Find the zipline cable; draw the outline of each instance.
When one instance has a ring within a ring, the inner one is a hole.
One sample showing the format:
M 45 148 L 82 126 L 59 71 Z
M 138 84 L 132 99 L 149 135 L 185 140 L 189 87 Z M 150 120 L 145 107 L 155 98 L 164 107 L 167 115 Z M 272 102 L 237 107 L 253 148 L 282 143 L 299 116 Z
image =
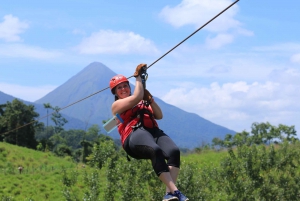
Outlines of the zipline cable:
M 237 0 L 234 2 L 218 14 L 195 31 L 179 43 L 163 55 L 155 61 L 150 65 L 146 68 L 148 69 L 149 68 L 160 60 L 176 48 L 188 39 L 199 31 L 215 19 L 222 14 L 231 7 L 239 1 L 240 0 Z M 128 79 L 132 77 L 133 77 L 133 75 L 129 77 L 128 78 Z
M 203 25 L 187 37 L 163 55 L 147 67 L 147 69 L 154 65 L 156 63 L 172 51 L 188 39 L 199 31 L 215 19 L 222 14 L 227 10 L 237 3 L 240 0 L 237 0 L 231 4 L 226 8 L 219 13 Z M 0 134 L 1 135 L 7 134 L 29 125 L 47 117 L 53 114 L 69 107 L 76 104 L 93 96 L 107 89 L 109 89 L 109 87 L 107 87 L 94 93 L 86 97 L 68 105 L 55 111 L 36 120 L 30 122 L 21 126 L 6 132 Z M 133 76 L 133 75 L 127 78 L 128 79 L 133 77 Z

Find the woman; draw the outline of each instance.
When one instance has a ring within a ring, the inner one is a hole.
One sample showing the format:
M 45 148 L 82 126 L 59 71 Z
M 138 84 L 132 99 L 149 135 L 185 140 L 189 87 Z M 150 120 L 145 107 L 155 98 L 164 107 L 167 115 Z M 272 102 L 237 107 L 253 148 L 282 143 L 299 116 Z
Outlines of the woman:
M 180 152 L 178 148 L 168 135 L 159 129 L 158 125 L 155 119 L 162 119 L 163 115 L 161 110 L 148 90 L 144 89 L 141 77 L 142 68 L 146 66 L 145 64 L 138 65 L 134 74 L 136 81 L 134 92 L 131 95 L 131 90 L 127 78 L 122 75 L 115 75 L 110 81 L 110 88 L 115 97 L 115 101 L 112 105 L 112 111 L 113 115 L 120 114 L 120 115 L 124 122 L 119 125 L 118 128 L 121 138 L 122 145 L 127 154 L 136 159 L 151 159 L 153 168 L 159 178 L 166 186 L 166 193 L 162 201 L 169 201 L 174 200 L 185 201 L 189 200 L 186 196 L 181 193 L 175 185 L 179 173 L 180 163 Z

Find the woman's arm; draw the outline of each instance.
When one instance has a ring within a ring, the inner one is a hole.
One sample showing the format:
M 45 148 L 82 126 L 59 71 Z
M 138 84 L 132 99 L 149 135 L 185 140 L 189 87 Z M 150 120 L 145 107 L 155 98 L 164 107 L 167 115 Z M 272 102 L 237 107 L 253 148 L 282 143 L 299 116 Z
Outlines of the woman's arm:
M 153 111 L 154 118 L 157 119 L 162 119 L 163 117 L 163 115 L 161 109 L 157 103 L 155 102 L 153 97 L 151 93 L 146 89 L 144 91 L 144 95 L 143 100 L 148 101 L 146 102 L 150 103 L 151 107 Z
M 153 111 L 154 118 L 159 120 L 160 119 L 164 118 L 163 117 L 163 114 L 161 109 L 157 103 L 155 102 L 153 98 L 152 97 L 152 101 L 151 104 L 150 104 Z
M 144 91 L 142 81 L 140 76 L 137 76 L 136 79 L 136 83 L 134 91 L 132 95 L 122 99 L 120 99 L 116 101 L 112 104 L 112 111 L 113 115 L 120 114 L 125 111 L 133 107 L 139 103 L 142 99 L 144 95 Z

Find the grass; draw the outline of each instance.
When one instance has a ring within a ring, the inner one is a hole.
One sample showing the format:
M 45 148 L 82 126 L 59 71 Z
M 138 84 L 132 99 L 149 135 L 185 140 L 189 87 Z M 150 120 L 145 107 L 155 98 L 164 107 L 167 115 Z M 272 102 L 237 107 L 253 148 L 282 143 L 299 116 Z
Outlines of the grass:
M 87 166 L 83 169 L 82 164 L 76 164 L 69 158 L 62 158 L 54 156 L 51 152 L 42 152 L 1 142 L 0 143 L 0 199 L 4 196 L 9 197 L 13 197 L 13 200 L 23 201 L 32 200 L 65 200 L 62 192 L 63 188 L 62 179 L 62 168 L 64 167 L 69 174 L 72 171 L 78 171 L 79 175 L 78 182 L 72 190 L 76 192 L 76 194 L 83 195 L 82 189 L 84 188 L 83 177 L 85 171 L 91 173 L 92 169 Z M 183 155 L 181 159 L 184 162 L 195 162 L 199 168 L 206 166 L 213 166 L 219 164 L 221 158 L 225 157 L 227 152 L 216 152 L 207 150 L 199 154 L 191 154 Z M 105 169 L 100 171 L 100 183 L 103 184 L 103 190 L 106 180 Z M 22 174 L 19 173 L 18 168 L 21 164 L 24 168 Z
M 204 151 L 200 153 L 202 154 L 194 153 L 185 155 L 181 157 L 182 162 L 183 161 L 196 163 L 199 168 L 203 167 L 212 166 L 219 166 L 220 162 L 223 158 L 227 156 L 228 152 L 226 151 L 221 151 L 217 152 L 213 150 L 206 150 Z
M 0 143 L 0 181 L 0 196 L 14 197 L 14 200 L 24 200 L 28 199 L 39 200 L 61 200 L 62 196 L 61 189 L 62 191 L 61 172 L 62 167 L 69 169 L 79 169 L 78 165 L 67 159 L 56 157 L 50 153 L 47 153 L 36 151 L 22 147 L 20 147 L 5 143 Z M 18 168 L 20 165 L 24 167 L 22 174 L 19 173 Z

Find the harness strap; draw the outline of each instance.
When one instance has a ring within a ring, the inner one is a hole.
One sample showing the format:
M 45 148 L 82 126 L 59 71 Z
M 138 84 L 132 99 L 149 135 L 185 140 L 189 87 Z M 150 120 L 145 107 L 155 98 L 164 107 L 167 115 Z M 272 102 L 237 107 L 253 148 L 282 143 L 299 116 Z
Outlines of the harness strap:
M 154 128 L 155 125 L 153 115 L 150 111 L 144 108 L 142 109 L 138 109 L 132 117 L 131 117 L 132 119 L 138 117 L 136 118 L 140 118 L 139 119 L 138 123 L 134 126 L 132 126 L 133 130 L 135 128 L 144 127 L 144 115 L 147 114 L 148 114 L 152 122 Z M 146 105 L 144 106 L 149 107 L 150 104 L 146 101 L 144 101 L 140 104 Z
M 138 118 L 139 118 L 139 120 L 136 125 L 132 126 L 131 126 L 133 130 L 138 129 L 136 128 L 144 127 L 144 115 L 147 114 L 148 114 L 152 122 L 154 128 L 155 125 L 153 115 L 150 111 L 144 108 L 143 109 L 137 108 L 139 109 L 135 112 L 132 112 L 135 114 L 131 116 L 131 119 Z M 144 101 L 140 104 L 146 105 L 144 106 L 149 107 L 150 103 L 146 102 L 148 101 Z M 129 162 L 131 161 L 129 156 L 127 152 L 127 161 Z M 133 107 L 132 110 L 133 111 L 134 109 L 137 105 Z

